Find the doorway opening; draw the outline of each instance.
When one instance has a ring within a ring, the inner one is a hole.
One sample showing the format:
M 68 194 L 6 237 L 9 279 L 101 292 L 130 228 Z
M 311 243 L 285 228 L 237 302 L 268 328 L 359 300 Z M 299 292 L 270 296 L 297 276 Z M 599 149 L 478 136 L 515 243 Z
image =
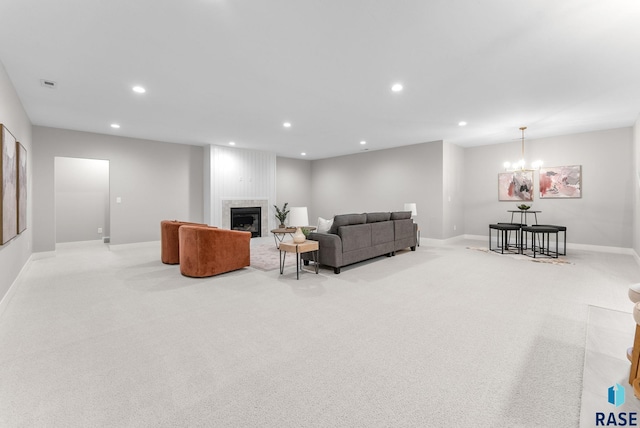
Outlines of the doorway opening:
M 108 243 L 110 239 L 109 160 L 60 157 L 55 157 L 54 179 L 55 195 L 55 228 L 56 244 L 73 242 L 90 241 Z

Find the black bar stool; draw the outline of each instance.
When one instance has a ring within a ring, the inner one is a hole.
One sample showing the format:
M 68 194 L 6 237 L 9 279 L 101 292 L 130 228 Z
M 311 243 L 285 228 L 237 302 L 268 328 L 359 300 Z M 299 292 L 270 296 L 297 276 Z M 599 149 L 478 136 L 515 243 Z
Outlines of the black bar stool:
M 518 224 L 502 223 L 488 225 L 490 229 L 489 240 L 489 249 L 502 254 L 506 253 L 519 253 L 521 245 L 521 232 L 520 234 L 521 226 Z M 516 246 L 510 245 L 510 238 L 509 233 L 513 231 L 516 232 Z M 492 242 L 493 230 L 496 230 L 497 247 L 492 249 Z M 511 249 L 515 247 L 515 250 Z
M 516 233 L 520 235 L 519 240 L 520 238 L 520 242 L 519 249 L 520 247 L 520 252 L 522 252 L 522 243 L 523 245 L 522 236 L 522 232 L 521 228 L 525 226 L 527 226 L 527 224 L 523 224 L 515 222 L 507 223 L 499 222 L 496 224 L 501 225 L 506 224 L 519 226 L 519 230 Z M 511 231 L 509 231 L 508 234 L 508 241 L 510 244 L 511 240 Z M 516 246 L 517 244 L 517 239 L 516 241 Z
M 552 258 L 558 258 L 558 228 L 547 226 L 534 225 L 522 227 L 523 238 L 522 243 L 522 248 L 527 248 L 528 234 L 531 234 L 531 242 L 532 255 L 526 254 L 528 256 L 536 258 L 536 254 Z M 556 248 L 555 252 L 550 250 L 550 235 L 555 234 L 555 240 Z
M 567 228 L 566 226 L 556 225 L 539 225 L 541 226 L 557 228 L 559 232 L 563 232 L 563 252 L 558 254 L 565 256 L 566 254 L 566 249 L 567 241 L 566 234 Z

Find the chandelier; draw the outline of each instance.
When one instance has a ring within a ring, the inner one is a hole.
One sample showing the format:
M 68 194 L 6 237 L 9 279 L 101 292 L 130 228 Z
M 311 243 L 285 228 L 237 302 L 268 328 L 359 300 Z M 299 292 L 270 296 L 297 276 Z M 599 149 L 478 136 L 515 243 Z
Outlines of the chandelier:
M 521 134 L 521 156 L 520 160 L 512 163 L 508 161 L 504 163 L 504 167 L 506 171 L 515 171 L 522 170 L 520 171 L 531 170 L 539 170 L 543 163 L 542 160 L 538 160 L 531 162 L 530 166 L 527 168 L 524 155 L 525 149 L 525 139 L 524 132 L 528 127 L 520 127 Z

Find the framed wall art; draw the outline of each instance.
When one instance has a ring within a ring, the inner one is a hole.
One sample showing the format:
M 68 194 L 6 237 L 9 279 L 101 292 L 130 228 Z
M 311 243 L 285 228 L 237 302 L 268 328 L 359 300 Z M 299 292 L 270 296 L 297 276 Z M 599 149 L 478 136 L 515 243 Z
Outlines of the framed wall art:
M 529 170 L 523 170 L 521 171 L 507 172 L 498 174 L 498 191 L 499 201 L 533 201 L 533 171 Z
M 15 138 L 4 125 L 0 125 L 0 160 L 1 180 L 0 215 L 2 222 L 2 226 L 0 230 L 0 244 L 4 244 L 15 237 L 18 229 L 17 222 L 17 162 L 16 149 L 17 143 Z
M 539 174 L 539 192 L 540 198 L 581 198 L 581 165 L 575 165 L 571 166 L 545 167 L 540 169 Z
M 27 227 L 27 153 L 25 148 L 18 142 L 16 146 L 17 154 L 17 180 L 18 184 L 17 189 L 17 230 L 18 234 L 22 233 Z

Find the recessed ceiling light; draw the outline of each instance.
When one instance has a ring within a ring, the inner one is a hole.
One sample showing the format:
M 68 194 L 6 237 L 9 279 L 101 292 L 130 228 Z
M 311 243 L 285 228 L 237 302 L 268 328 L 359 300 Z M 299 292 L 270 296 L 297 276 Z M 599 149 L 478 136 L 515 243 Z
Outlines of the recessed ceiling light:
M 367 144 L 366 141 L 362 140 L 364 141 L 360 141 L 360 145 L 366 145 Z
M 467 125 L 467 122 L 463 121 L 460 121 L 458 124 L 458 126 L 463 127 Z
M 228 145 L 234 146 L 236 143 L 232 141 L 228 143 L 230 144 Z
M 302 152 L 301 155 L 302 156 L 306 156 L 306 152 Z
M 391 90 L 394 92 L 401 92 L 403 89 L 403 85 L 399 83 L 396 83 L 392 85 Z
M 290 122 L 284 122 L 283 125 L 283 127 L 288 128 L 290 128 L 292 126 Z
M 145 93 L 146 91 L 146 89 L 144 87 L 140 86 L 135 86 L 131 89 L 135 92 L 138 93 Z
M 112 127 L 110 128 L 119 129 L 120 127 L 120 125 L 116 123 L 112 123 L 110 126 Z

